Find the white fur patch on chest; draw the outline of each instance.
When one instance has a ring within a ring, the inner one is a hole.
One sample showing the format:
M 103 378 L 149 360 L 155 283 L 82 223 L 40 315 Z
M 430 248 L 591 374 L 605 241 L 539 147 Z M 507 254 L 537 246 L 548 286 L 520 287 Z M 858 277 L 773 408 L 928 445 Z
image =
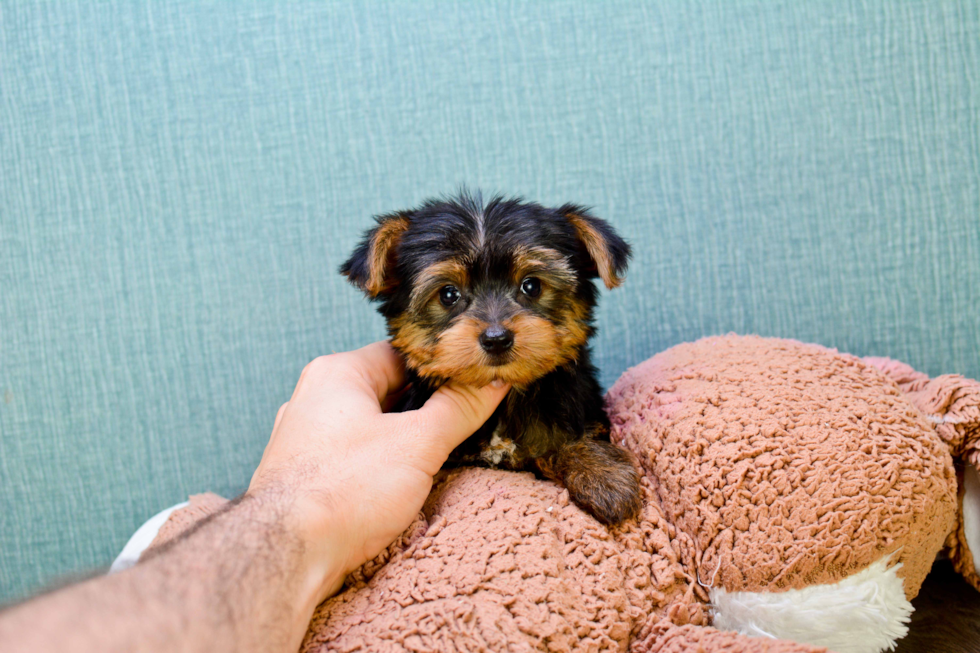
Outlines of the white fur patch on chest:
M 903 582 L 896 574 L 901 564 L 888 567 L 889 556 L 885 556 L 860 572 L 835 583 L 779 592 L 729 592 L 718 587 L 710 591 L 714 628 L 736 631 L 749 636 L 765 636 L 825 647 L 838 653 L 876 653 L 893 648 L 896 641 L 908 634 L 907 624 L 913 608 L 905 596 Z
M 480 456 L 483 461 L 494 467 L 500 467 L 505 460 L 507 465 L 513 466 L 516 462 L 516 452 L 517 448 L 513 440 L 502 436 L 503 427 L 499 422 L 491 437 L 490 443 L 482 450 Z

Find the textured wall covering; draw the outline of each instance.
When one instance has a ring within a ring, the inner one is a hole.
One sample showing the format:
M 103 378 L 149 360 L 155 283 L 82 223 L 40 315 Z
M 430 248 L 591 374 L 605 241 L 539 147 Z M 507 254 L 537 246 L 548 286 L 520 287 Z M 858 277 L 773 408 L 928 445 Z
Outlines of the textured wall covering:
M 0 0 L 0 602 L 66 574 L 108 563 L 135 527 L 155 511 L 205 489 L 231 496 L 246 486 L 280 403 L 287 399 L 302 366 L 317 354 L 358 346 L 383 335 L 381 320 L 335 272 L 372 213 L 399 208 L 463 183 L 556 203 L 568 200 L 591 205 L 632 240 L 637 256 L 625 287 L 605 295 L 596 350 L 607 387 L 628 366 L 681 341 L 730 330 L 798 338 L 857 353 L 897 357 L 932 375 L 955 371 L 980 378 L 980 10 L 976 2 L 702 0 L 693 2 L 173 2 Z

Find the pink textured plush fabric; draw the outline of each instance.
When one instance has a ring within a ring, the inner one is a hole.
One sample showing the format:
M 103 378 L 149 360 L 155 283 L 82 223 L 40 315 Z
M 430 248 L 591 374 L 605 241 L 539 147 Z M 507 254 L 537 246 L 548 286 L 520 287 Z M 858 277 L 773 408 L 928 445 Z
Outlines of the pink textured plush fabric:
M 662 620 L 680 625 L 706 623 L 705 593 L 686 572 L 693 564 L 690 540 L 665 523 L 656 502 L 647 501 L 642 520 L 611 532 L 569 502 L 567 491 L 553 483 L 536 480 L 531 474 L 466 468 L 441 475 L 417 520 L 385 553 L 350 576 L 344 591 L 317 608 L 303 651 L 488 651 L 511 650 L 592 651 L 624 650 L 631 638 L 642 638 Z M 190 508 L 175 513 L 167 530 L 155 543 L 155 547 L 223 504 L 212 495 L 193 496 Z
M 913 598 L 955 521 L 956 483 L 949 450 L 930 423 L 892 381 L 871 364 L 826 348 L 793 341 L 724 335 L 674 347 L 627 371 L 609 392 L 607 402 L 615 436 L 638 455 L 647 476 L 653 480 L 667 519 L 695 541 L 700 578 L 711 579 L 729 591 L 760 591 L 832 583 L 893 552 L 901 563 L 907 597 Z
M 934 424 L 937 432 L 950 447 L 953 455 L 963 460 L 963 465 L 980 466 L 980 382 L 957 375 L 945 375 L 932 379 L 902 363 L 888 359 L 868 358 L 868 362 L 876 366 L 892 378 L 909 398 Z M 964 466 L 957 468 L 959 486 L 958 501 L 959 507 L 956 527 L 946 541 L 947 553 L 957 571 L 976 588 L 980 591 L 980 570 L 974 565 L 974 556 L 968 547 L 963 520 L 963 482 Z
M 608 530 L 570 503 L 565 489 L 527 474 L 471 468 L 441 473 L 417 520 L 386 552 L 351 575 L 341 593 L 318 606 L 302 651 L 619 651 L 675 653 L 680 651 L 811 652 L 818 649 L 790 642 L 751 638 L 711 629 L 707 588 L 775 591 L 837 581 L 889 553 L 902 561 L 907 596 L 913 596 L 948 534 L 955 531 L 956 479 L 949 446 L 976 447 L 965 421 L 977 405 L 971 386 L 948 393 L 942 387 L 899 386 L 889 361 L 871 363 L 824 348 L 785 340 L 726 336 L 675 347 L 626 372 L 606 397 L 615 439 L 637 454 L 642 470 L 645 505 L 639 521 Z M 176 512 L 156 544 L 224 505 L 220 497 L 192 497 L 191 508 Z M 968 434 L 940 436 L 933 425 L 945 419 Z M 927 417 L 921 406 L 941 405 Z
M 373 650 L 506 650 L 515 645 L 556 651 L 617 649 L 644 627 L 652 609 L 672 614 L 677 621 L 704 623 L 702 604 L 695 599 L 683 560 L 690 555 L 653 505 L 648 504 L 642 527 L 636 524 L 610 532 L 569 502 L 567 492 L 554 484 L 537 481 L 529 474 L 470 469 L 450 473 L 440 480 L 409 536 L 395 546 L 387 563 L 373 574 L 356 575 L 348 589 L 316 612 L 305 646 L 309 650 L 359 651 L 369 641 Z

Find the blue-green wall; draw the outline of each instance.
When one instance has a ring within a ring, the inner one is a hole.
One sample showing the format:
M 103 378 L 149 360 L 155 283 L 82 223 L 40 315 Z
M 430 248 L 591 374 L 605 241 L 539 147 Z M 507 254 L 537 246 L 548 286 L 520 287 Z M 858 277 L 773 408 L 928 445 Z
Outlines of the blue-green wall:
M 976 2 L 705 0 L 678 2 L 175 2 L 0 0 L 0 602 L 68 573 L 108 563 L 135 527 L 157 510 L 204 489 L 231 495 L 243 489 L 262 452 L 276 409 L 288 396 L 303 364 L 318 354 L 355 347 L 384 335 L 380 318 L 335 272 L 373 213 L 402 208 L 463 183 L 547 202 L 589 204 L 633 242 L 636 258 L 624 288 L 605 295 L 596 348 L 606 386 L 629 366 L 677 342 L 729 331 L 788 336 L 853 352 L 898 357 L 927 372 L 980 375 L 980 7 Z

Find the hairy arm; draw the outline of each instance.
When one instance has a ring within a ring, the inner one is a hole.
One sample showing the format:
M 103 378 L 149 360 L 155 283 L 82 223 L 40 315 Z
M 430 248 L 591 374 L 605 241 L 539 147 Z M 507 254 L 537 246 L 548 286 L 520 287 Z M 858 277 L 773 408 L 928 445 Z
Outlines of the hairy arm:
M 411 523 L 431 488 L 432 478 L 455 446 L 489 418 L 507 390 L 503 386 L 478 389 L 447 386 L 439 391 L 418 411 L 385 415 L 380 406 L 404 379 L 397 358 L 387 343 L 377 343 L 357 351 L 317 359 L 305 369 L 289 402 L 279 410 L 271 438 L 247 493 L 185 535 L 127 571 L 58 590 L 0 613 L 0 642 L 4 651 L 58 652 L 71 651 L 297 651 L 316 605 L 339 589 L 345 575 L 379 553 Z
M 313 572 L 321 561 L 309 559 L 307 546 L 285 526 L 279 507 L 247 495 L 150 559 L 123 573 L 94 579 L 41 597 L 0 614 L 0 638 L 4 650 L 43 651 L 257 651 L 296 650 L 317 602 L 322 578 Z

